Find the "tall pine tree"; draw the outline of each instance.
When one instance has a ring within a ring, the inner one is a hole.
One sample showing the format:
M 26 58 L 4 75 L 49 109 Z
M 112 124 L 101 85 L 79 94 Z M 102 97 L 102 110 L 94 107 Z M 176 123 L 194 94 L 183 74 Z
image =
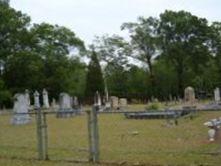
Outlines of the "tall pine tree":
M 97 55 L 95 51 L 92 51 L 91 58 L 91 60 L 88 67 L 88 71 L 87 75 L 86 82 L 85 96 L 87 100 L 91 103 L 93 102 L 93 98 L 97 90 L 101 95 L 104 94 L 104 81 L 101 69 L 101 67 L 98 60 Z

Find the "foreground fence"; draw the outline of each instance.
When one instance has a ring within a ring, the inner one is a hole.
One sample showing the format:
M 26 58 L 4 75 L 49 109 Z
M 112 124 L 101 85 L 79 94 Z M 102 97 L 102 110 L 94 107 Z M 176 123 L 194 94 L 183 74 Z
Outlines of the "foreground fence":
M 211 144 L 207 140 L 207 129 L 202 123 L 213 117 L 220 116 L 220 112 L 216 111 L 212 112 L 201 112 L 194 118 L 186 116 L 178 119 L 177 125 L 174 119 L 127 119 L 123 112 L 118 112 L 98 113 L 98 107 L 93 107 L 93 109 L 85 112 L 81 115 L 70 118 L 56 118 L 56 112 L 51 111 L 39 110 L 29 113 L 32 119 L 31 124 L 16 126 L 10 124 L 10 119 L 12 114 L 7 113 L 0 115 L 0 157 L 35 158 L 42 160 L 78 160 L 94 162 L 107 161 L 116 161 L 117 163 L 128 162 L 150 163 L 157 164 L 168 163 L 166 164 L 188 165 L 191 163 L 203 164 L 205 157 L 207 163 L 215 165 L 221 160 L 218 151 L 221 150 L 220 145 L 221 141 L 215 142 Z

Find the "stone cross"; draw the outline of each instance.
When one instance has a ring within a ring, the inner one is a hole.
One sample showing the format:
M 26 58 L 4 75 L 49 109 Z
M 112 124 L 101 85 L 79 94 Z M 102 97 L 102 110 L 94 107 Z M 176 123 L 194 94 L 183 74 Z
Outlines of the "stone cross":
M 15 94 L 14 99 L 14 105 L 13 110 L 14 114 L 11 120 L 11 123 L 15 125 L 25 124 L 29 123 L 31 119 L 30 120 L 30 116 L 26 113 L 28 113 L 29 104 L 30 100 L 27 99 L 27 94 L 21 94 L 17 93 L 19 94 Z
M 39 94 L 38 91 L 35 91 L 34 94 L 34 107 L 36 108 L 40 108 Z
M 46 89 L 43 89 L 43 93 L 42 91 L 43 97 L 43 107 L 47 109 L 50 107 L 49 104 L 48 93 Z

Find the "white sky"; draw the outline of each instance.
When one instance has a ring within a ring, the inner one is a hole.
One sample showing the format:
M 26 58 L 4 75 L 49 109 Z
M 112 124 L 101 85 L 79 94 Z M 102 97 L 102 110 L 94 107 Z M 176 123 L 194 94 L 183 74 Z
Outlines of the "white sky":
M 188 11 L 197 16 L 206 18 L 210 21 L 221 21 L 221 0 L 11 0 L 10 4 L 14 9 L 20 10 L 24 13 L 28 14 L 32 18 L 32 22 L 37 23 L 45 22 L 65 26 L 73 30 L 76 34 L 79 37 L 85 41 L 86 45 L 91 43 L 95 35 L 99 36 L 105 34 L 113 34 L 126 35 L 120 31 L 120 26 L 125 22 L 135 22 L 138 16 L 143 16 L 147 17 L 152 16 L 158 17 L 160 13 L 164 12 L 166 9 L 173 10 L 184 10 Z

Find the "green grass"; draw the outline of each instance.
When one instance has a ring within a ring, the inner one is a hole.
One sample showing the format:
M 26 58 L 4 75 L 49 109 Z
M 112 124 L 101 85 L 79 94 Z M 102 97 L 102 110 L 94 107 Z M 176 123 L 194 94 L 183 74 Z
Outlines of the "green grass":
M 221 112 L 200 112 L 198 117 L 192 120 L 186 119 L 179 119 L 179 126 L 166 127 L 166 120 L 131 120 L 127 119 L 122 115 L 111 114 L 107 115 L 105 114 L 99 115 L 100 153 L 101 161 L 121 162 L 126 161 L 129 163 L 145 163 L 165 165 L 198 165 L 202 164 L 206 165 L 220 165 L 221 161 L 221 155 L 210 155 L 206 153 L 215 152 L 221 149 L 220 143 L 208 143 L 207 138 L 207 128 L 202 124 L 207 120 L 221 116 Z M 0 166 L 13 166 L 34 165 L 51 166 L 61 165 L 68 166 L 73 164 L 64 160 L 87 160 L 88 156 L 87 149 L 88 145 L 87 124 L 87 117 L 84 115 L 68 119 L 58 119 L 53 115 L 48 116 L 49 158 L 54 161 L 37 161 L 36 134 L 35 118 L 33 116 L 31 124 L 19 126 L 13 126 L 9 123 L 11 117 L 0 115 Z M 78 164 L 74 162 L 74 165 L 90 165 L 85 163 Z

